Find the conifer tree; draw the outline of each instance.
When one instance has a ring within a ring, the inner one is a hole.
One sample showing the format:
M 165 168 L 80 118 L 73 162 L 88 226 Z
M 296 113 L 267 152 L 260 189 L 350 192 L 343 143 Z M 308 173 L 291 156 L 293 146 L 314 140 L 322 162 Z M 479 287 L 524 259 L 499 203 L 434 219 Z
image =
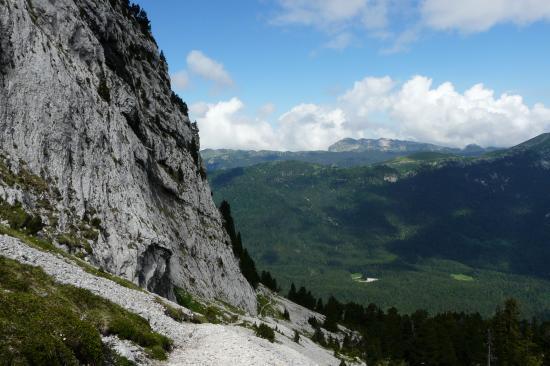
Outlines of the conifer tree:
M 297 295 L 296 288 L 294 283 L 292 283 L 288 294 L 287 297 L 290 301 L 297 302 Z

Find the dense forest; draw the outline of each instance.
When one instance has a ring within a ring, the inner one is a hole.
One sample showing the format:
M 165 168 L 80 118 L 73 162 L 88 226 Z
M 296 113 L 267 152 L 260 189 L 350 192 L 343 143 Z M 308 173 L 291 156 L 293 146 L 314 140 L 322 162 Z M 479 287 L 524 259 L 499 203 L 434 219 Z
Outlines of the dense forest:
M 342 169 L 300 162 L 277 162 L 211 173 L 210 178 L 216 201 L 229 200 L 250 254 L 262 268 L 274 274 L 286 292 L 292 282 L 307 284 L 313 292 L 325 298 L 332 295 L 344 301 L 373 302 L 385 309 L 394 306 L 404 312 L 411 313 L 420 308 L 435 313 L 447 311 L 479 312 L 486 317 L 492 315 L 496 304 L 511 296 L 522 303 L 522 316 L 550 316 L 549 269 L 550 205 L 548 160 L 550 156 L 550 140 L 546 134 L 517 147 L 477 159 L 450 157 L 441 154 L 427 153 L 417 154 L 373 166 Z M 378 279 L 367 283 L 366 278 Z
M 479 313 L 447 312 L 431 315 L 425 310 L 418 310 L 410 314 L 401 314 L 394 306 L 385 311 L 375 304 L 364 305 L 353 302 L 344 303 L 332 296 L 324 303 L 322 298 L 317 298 L 303 286 L 297 289 L 293 282 L 286 297 L 296 303 L 325 315 L 325 319 L 322 323 L 316 318 L 310 318 L 309 322 L 315 329 L 312 340 L 339 353 L 365 360 L 370 365 L 407 365 L 448 366 L 471 365 L 520 366 L 550 366 L 550 321 L 541 321 L 535 318 L 528 320 L 521 319 L 520 304 L 516 299 L 509 299 L 501 306 L 497 306 L 492 317 L 484 318 Z M 225 226 L 230 237 L 235 256 L 240 259 L 241 269 L 249 282 L 256 288 L 260 282 L 277 293 L 281 290 L 276 280 L 269 272 L 263 271 L 259 276 L 254 261 L 243 246 L 241 235 L 236 230 L 229 203 L 224 201 L 220 207 Z M 321 329 L 337 331 L 339 323 L 356 332 L 355 335 L 347 335 L 341 343 L 327 336 Z
M 424 310 L 419 310 L 409 315 L 400 314 L 397 309 L 391 308 L 385 311 L 373 304 L 365 306 L 351 302 L 344 304 L 330 296 L 325 306 L 320 298 L 317 302 L 303 286 L 296 292 L 293 284 L 287 297 L 291 300 L 325 315 L 325 322 L 319 323 L 313 317 L 309 322 L 317 329 L 323 328 L 335 332 L 339 323 L 359 333 L 359 337 L 346 337 L 341 344 L 325 337 L 322 332 L 316 331 L 313 338 L 316 342 L 332 347 L 337 352 L 359 357 L 374 365 L 444 365 L 448 366 L 489 364 L 499 366 L 510 365 L 535 366 L 550 365 L 550 322 L 540 322 L 535 319 L 530 321 L 520 320 L 520 304 L 514 299 L 508 299 L 502 307 L 497 307 L 495 315 L 485 320 L 479 313 L 470 314 L 453 312 L 443 313 L 431 316 Z

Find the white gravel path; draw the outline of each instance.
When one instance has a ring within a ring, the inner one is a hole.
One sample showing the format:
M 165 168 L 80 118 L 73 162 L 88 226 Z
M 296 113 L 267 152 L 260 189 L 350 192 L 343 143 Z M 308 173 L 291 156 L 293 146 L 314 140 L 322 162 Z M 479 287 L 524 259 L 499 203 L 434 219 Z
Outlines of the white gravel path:
M 333 357 L 331 353 L 303 337 L 304 341 L 299 345 L 294 343 L 287 337 L 277 333 L 277 343 L 272 343 L 254 336 L 251 330 L 242 327 L 226 325 L 179 323 L 164 314 L 164 307 L 156 301 L 156 295 L 127 288 L 107 279 L 95 276 L 85 271 L 70 260 L 57 255 L 32 248 L 18 240 L 7 236 L 0 236 L 0 255 L 16 260 L 22 263 L 40 267 L 57 281 L 86 289 L 115 303 L 132 312 L 140 315 L 149 321 L 153 330 L 174 340 L 175 348 L 168 361 L 160 364 L 173 366 L 186 365 L 252 366 L 273 365 L 338 365 L 340 361 Z M 188 314 L 192 314 L 189 310 L 179 307 Z M 174 308 L 180 305 L 170 303 Z

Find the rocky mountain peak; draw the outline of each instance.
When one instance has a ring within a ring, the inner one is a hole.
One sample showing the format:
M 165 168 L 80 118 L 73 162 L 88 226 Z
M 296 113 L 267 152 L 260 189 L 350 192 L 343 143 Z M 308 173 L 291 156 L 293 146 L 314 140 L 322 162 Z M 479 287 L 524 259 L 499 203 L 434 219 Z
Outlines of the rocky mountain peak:
M 55 200 L 46 208 L 38 204 L 44 196 L 23 190 L 22 186 L 0 182 L 0 199 L 21 204 L 42 217 L 47 227 L 46 233 L 61 246 L 76 252 L 91 262 L 172 299 L 175 286 L 207 298 L 217 298 L 252 312 L 256 311 L 254 291 L 241 274 L 228 242 L 219 212 L 215 206 L 201 164 L 197 126 L 189 120 L 185 103 L 171 91 L 167 65 L 151 35 L 146 13 L 126 0 L 0 0 L 0 148 L 6 166 L 17 171 L 21 161 L 29 173 L 44 181 Z M 86 236 L 84 231 L 93 229 L 96 234 Z

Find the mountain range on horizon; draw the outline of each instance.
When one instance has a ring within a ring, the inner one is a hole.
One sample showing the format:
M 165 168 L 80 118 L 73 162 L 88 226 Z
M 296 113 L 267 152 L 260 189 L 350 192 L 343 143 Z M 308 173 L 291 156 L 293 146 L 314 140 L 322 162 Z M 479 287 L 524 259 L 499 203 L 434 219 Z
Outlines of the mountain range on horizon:
M 468 145 L 464 148 L 452 148 L 433 144 L 410 141 L 381 138 L 377 139 L 359 139 L 345 138 L 331 145 L 324 151 L 297 151 L 249 150 L 215 149 L 205 149 L 200 152 L 207 170 L 211 171 L 249 166 L 264 162 L 275 161 L 287 161 L 292 160 L 343 167 L 362 166 L 388 160 L 418 152 L 435 152 L 445 154 L 468 157 L 475 157 L 501 149 L 494 147 L 483 148 L 477 145 Z

